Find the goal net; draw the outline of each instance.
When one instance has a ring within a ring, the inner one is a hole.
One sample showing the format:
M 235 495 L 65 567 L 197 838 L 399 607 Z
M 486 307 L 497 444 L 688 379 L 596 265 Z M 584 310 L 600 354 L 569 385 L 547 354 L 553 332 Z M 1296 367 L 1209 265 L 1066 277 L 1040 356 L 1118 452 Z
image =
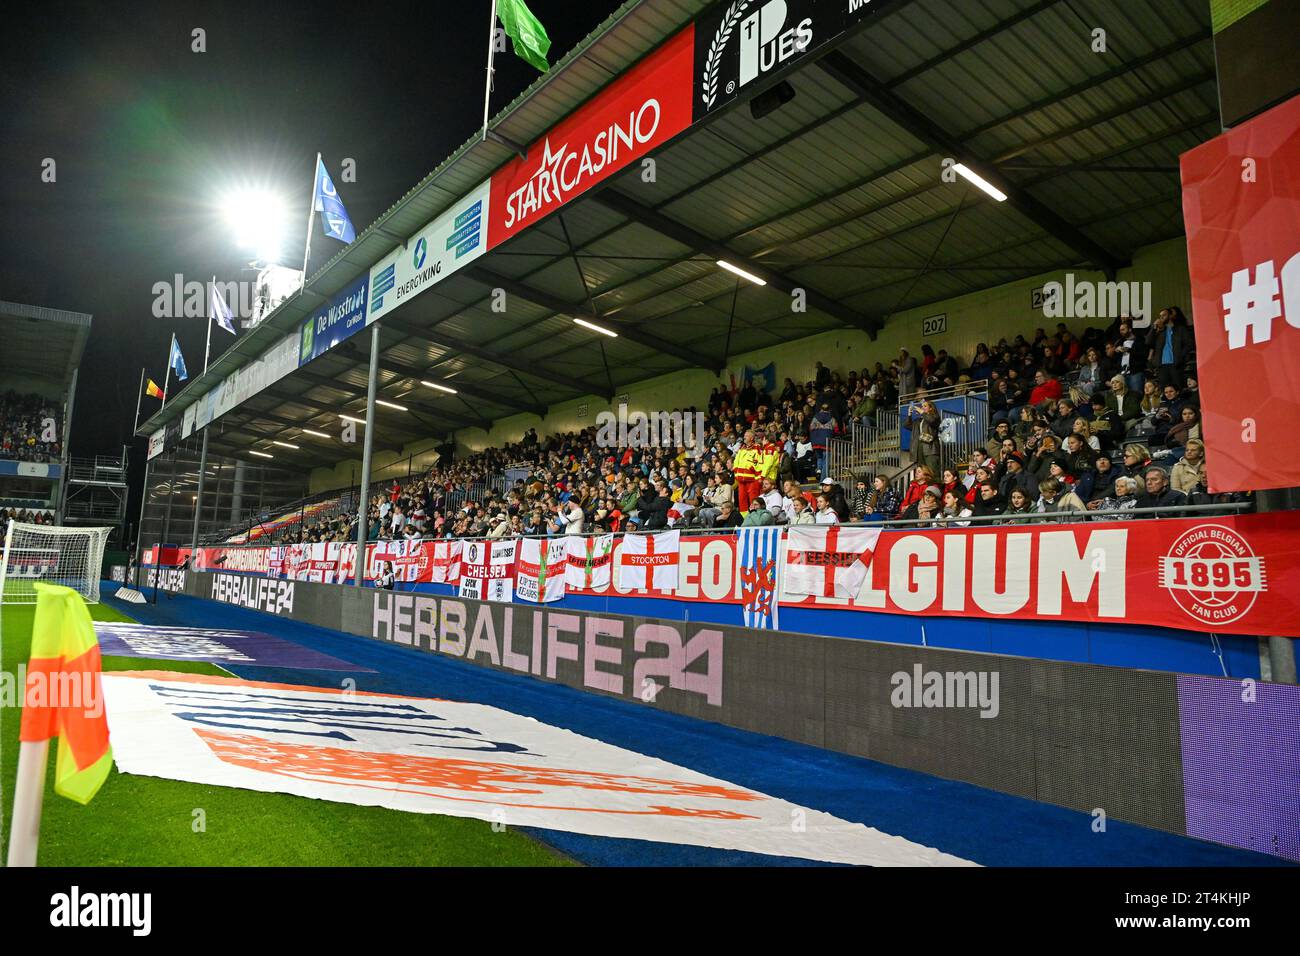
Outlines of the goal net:
M 104 551 L 110 528 L 78 528 L 18 523 L 11 520 L 5 530 L 3 559 L 0 563 L 0 604 L 36 604 L 36 594 L 34 585 L 37 581 L 66 586 L 78 592 L 89 603 L 99 603 L 99 582 Z

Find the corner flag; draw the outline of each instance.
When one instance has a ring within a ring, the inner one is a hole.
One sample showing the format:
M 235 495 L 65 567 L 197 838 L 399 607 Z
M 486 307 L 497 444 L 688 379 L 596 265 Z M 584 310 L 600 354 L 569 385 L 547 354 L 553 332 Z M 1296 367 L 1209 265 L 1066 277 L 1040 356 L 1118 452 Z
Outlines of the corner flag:
M 352 223 L 323 162 L 318 153 L 315 183 L 312 202 L 313 210 L 321 213 L 321 222 L 325 234 L 345 243 L 352 243 L 355 239 L 355 233 Z
M 522 0 L 497 0 L 498 16 L 507 35 L 511 38 L 515 54 L 545 74 L 549 68 L 547 56 L 551 43 L 545 29 Z
M 106 779 L 113 762 L 101 680 L 101 655 L 91 618 L 80 595 L 69 587 L 34 582 L 37 598 L 26 690 L 19 739 L 24 742 L 43 742 L 58 737 L 55 792 L 83 804 L 90 802 Z

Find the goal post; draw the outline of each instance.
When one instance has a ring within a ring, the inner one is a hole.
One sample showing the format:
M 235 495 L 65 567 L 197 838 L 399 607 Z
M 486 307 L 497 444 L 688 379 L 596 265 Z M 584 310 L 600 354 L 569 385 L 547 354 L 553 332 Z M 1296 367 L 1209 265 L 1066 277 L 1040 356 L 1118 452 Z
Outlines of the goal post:
M 103 556 L 110 528 L 82 528 L 20 523 L 10 520 L 5 530 L 3 556 L 0 562 L 0 604 L 36 604 L 35 582 L 42 582 L 66 586 L 78 592 L 87 603 L 98 603 Z

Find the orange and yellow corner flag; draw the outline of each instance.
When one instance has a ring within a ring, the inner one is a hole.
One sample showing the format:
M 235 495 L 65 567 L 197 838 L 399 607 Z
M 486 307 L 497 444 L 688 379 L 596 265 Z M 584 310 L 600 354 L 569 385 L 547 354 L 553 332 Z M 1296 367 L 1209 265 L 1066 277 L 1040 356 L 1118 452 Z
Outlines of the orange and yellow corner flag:
M 37 742 L 58 737 L 55 792 L 85 805 L 95 796 L 113 764 L 101 680 L 101 654 L 91 618 L 81 596 L 71 588 L 36 582 L 37 602 L 19 739 L 25 742 Z
M 147 379 L 146 394 L 152 397 L 160 399 L 164 398 L 163 390 L 151 379 Z

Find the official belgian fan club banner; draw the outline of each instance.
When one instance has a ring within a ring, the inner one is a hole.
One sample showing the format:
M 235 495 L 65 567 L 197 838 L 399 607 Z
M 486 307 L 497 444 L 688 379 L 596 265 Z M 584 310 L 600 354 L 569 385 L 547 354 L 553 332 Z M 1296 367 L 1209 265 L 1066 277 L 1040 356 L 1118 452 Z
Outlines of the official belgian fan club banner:
M 679 536 L 674 552 L 667 535 L 564 536 L 566 594 L 647 597 L 737 605 L 737 623 L 770 628 L 779 608 L 816 608 L 908 614 L 1133 624 L 1300 637 L 1300 512 L 1229 517 L 1095 522 L 1085 524 L 907 531 L 822 526 L 776 529 L 784 538 L 754 548 L 755 536 L 746 534 Z M 483 591 L 509 596 L 515 579 L 514 541 L 492 542 L 492 564 L 487 541 L 462 543 L 463 578 L 474 581 L 462 595 L 472 597 Z M 204 548 L 195 568 L 267 574 L 269 548 Z M 426 555 L 441 555 L 445 565 L 453 542 L 422 542 Z M 436 558 L 427 557 L 415 583 L 432 583 Z
M 513 596 L 518 542 L 514 539 L 502 541 L 472 540 L 465 543 L 462 551 L 461 574 L 458 593 L 460 597 L 486 601 L 512 602 Z
M 1191 150 L 1181 157 L 1184 209 L 1207 468 L 1209 491 L 1259 490 L 1300 485 L 1300 456 L 1295 450 L 1296 425 L 1300 420 L 1300 96 L 1292 99 Z
M 123 773 L 353 804 L 477 819 L 512 827 L 535 827 L 601 836 L 727 849 L 828 862 L 876 866 L 976 865 L 907 839 L 805 807 L 650 756 L 631 751 L 487 705 L 169 672 L 139 671 L 103 675 L 105 706 L 117 768 Z

